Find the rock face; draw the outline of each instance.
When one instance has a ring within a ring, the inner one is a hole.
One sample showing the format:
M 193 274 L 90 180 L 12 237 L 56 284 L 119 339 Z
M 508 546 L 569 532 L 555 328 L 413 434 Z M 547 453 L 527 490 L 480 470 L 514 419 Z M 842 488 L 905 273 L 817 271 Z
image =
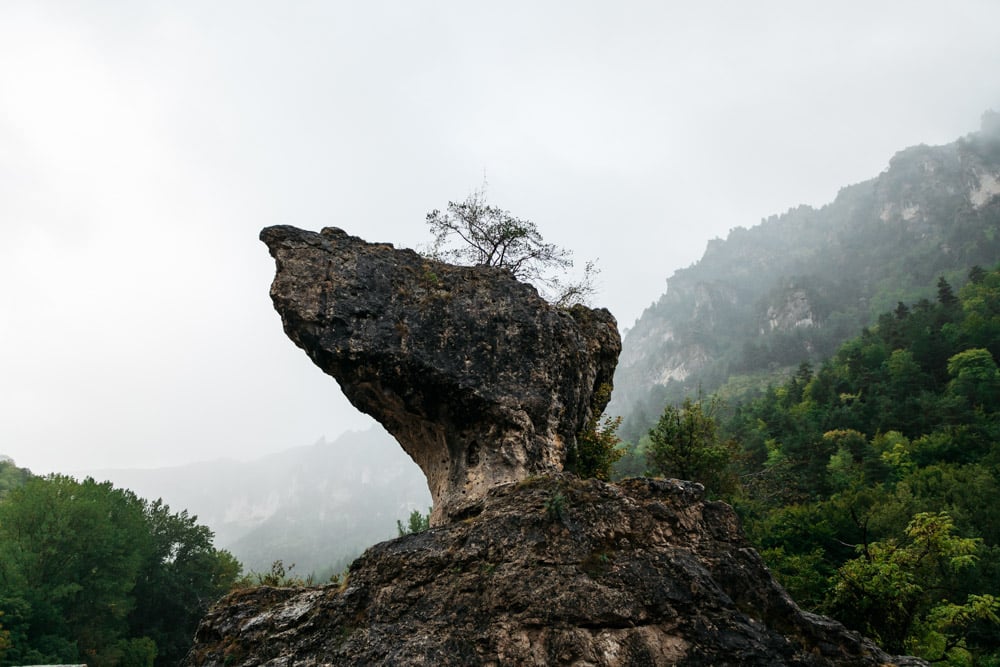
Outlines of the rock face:
M 893 658 L 833 620 L 801 611 L 778 585 L 742 535 L 734 512 L 726 504 L 703 501 L 701 485 L 673 480 L 633 479 L 614 485 L 558 473 L 491 489 L 477 507 L 479 513 L 457 522 L 376 545 L 352 565 L 345 584 L 313 588 L 258 588 L 233 593 L 218 603 L 201 624 L 186 666 L 443 665 L 767 665 L 926 665 L 916 658 Z
M 530 475 L 562 470 L 575 449 L 576 437 L 590 416 L 606 407 L 594 398 L 601 384 L 610 384 L 621 345 L 616 323 L 610 312 L 578 306 L 568 310 L 550 306 L 532 286 L 517 281 L 506 271 L 490 267 L 457 267 L 427 259 L 410 250 L 398 250 L 387 244 L 371 244 L 333 227 L 315 233 L 284 226 L 265 228 L 260 234 L 278 265 L 270 294 L 288 335 L 322 369 L 335 378 L 353 405 L 377 419 L 399 442 L 425 473 L 434 503 L 432 525 L 466 513 L 493 486 L 520 480 Z

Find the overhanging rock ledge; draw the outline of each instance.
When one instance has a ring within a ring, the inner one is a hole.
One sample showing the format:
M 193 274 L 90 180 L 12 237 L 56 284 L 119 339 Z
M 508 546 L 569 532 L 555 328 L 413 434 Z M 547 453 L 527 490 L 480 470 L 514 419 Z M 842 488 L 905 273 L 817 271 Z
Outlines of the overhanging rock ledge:
M 365 241 L 331 226 L 316 234 L 286 225 L 262 229 L 261 238 L 275 259 L 277 268 L 270 294 L 288 335 L 324 371 L 335 378 L 354 407 L 374 417 L 394 436 L 425 473 L 434 503 L 432 523 L 438 525 L 461 515 L 480 502 L 488 489 L 538 474 L 562 471 L 573 454 L 578 434 L 591 416 L 606 407 L 595 397 L 600 386 L 611 383 L 621 344 L 616 321 L 606 309 L 557 308 L 540 297 L 534 287 L 495 267 L 459 267 L 431 260 L 410 250 Z

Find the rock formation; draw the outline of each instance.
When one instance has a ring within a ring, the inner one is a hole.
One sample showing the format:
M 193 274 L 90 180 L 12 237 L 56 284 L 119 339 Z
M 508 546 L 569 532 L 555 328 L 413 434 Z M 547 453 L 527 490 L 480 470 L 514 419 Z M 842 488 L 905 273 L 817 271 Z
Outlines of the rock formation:
M 478 502 L 489 488 L 536 474 L 561 471 L 574 450 L 577 436 L 590 416 L 604 408 L 595 398 L 595 389 L 610 383 L 621 345 L 616 322 L 607 310 L 593 310 L 579 306 L 567 310 L 550 305 L 529 285 L 518 281 L 507 271 L 491 267 L 459 267 L 437 262 L 387 244 L 371 244 L 333 227 L 315 233 L 281 225 L 260 232 L 278 266 L 270 294 L 289 337 L 322 369 L 335 378 L 353 405 L 377 419 L 399 442 L 425 473 L 434 502 L 433 525 L 461 515 Z
M 371 547 L 351 568 L 345 583 L 315 588 L 256 588 L 233 593 L 216 605 L 201 624 L 186 666 L 442 665 L 738 665 L 745 666 L 816 665 L 927 665 L 916 658 L 894 658 L 833 620 L 801 611 L 775 581 L 739 529 L 737 517 L 728 505 L 703 500 L 701 485 L 673 480 L 633 479 L 613 485 L 557 473 L 490 490 L 467 519 Z
M 288 333 L 320 367 L 337 379 L 352 402 L 384 423 L 427 474 L 438 514 L 436 528 L 373 546 L 353 564 L 342 583 L 306 588 L 259 587 L 234 592 L 215 605 L 201 624 L 185 667 L 364 665 L 761 665 L 926 665 L 915 658 L 893 658 L 835 621 L 801 611 L 772 577 L 741 532 L 736 514 L 724 503 L 704 501 L 702 485 L 674 480 L 636 479 L 610 484 L 560 472 L 587 417 L 603 407 L 594 403 L 595 388 L 609 381 L 620 347 L 614 321 L 606 311 L 554 309 L 503 270 L 451 267 L 387 245 L 371 245 L 333 228 L 317 234 L 280 226 L 261 232 L 279 266 L 271 294 Z

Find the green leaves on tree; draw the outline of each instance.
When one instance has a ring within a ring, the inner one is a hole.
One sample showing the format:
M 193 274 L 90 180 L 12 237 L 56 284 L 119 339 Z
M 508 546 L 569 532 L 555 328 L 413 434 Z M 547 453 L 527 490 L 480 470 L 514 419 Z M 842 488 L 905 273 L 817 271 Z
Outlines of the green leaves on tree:
M 647 448 L 647 460 L 654 474 L 701 482 L 710 493 L 718 495 L 732 490 L 736 482 L 733 467 L 738 450 L 735 440 L 721 438 L 715 415 L 718 405 L 717 401 L 692 400 L 689 396 L 679 408 L 672 405 L 666 406 L 657 423 L 649 433 L 649 444 Z
M 606 481 L 610 479 L 613 466 L 623 456 L 624 451 L 620 446 L 621 440 L 617 435 L 617 430 L 621 423 L 621 417 L 605 416 L 602 421 L 601 414 L 592 414 L 586 425 L 577 436 L 576 448 L 568 463 L 568 467 L 579 476 L 585 478 L 595 478 Z M 591 401 L 595 405 L 606 405 L 610 397 L 611 387 L 608 383 L 600 386 Z
M 0 657 L 0 665 L 52 662 L 147 667 L 177 663 L 187 651 L 197 623 L 211 602 L 229 590 L 240 570 L 240 564 L 227 552 L 214 550 L 211 532 L 184 512 L 175 515 L 160 501 L 149 503 L 130 492 L 89 478 L 80 482 L 65 475 L 31 478 L 0 500 L 0 605 L 10 645 Z
M 839 570 L 833 592 L 833 608 L 842 614 L 854 618 L 866 633 L 880 641 L 887 650 L 898 653 L 911 652 L 934 661 L 949 660 L 963 661 L 968 650 L 963 635 L 974 622 L 982 621 L 1000 625 L 1000 602 L 991 595 L 966 595 L 963 604 L 948 601 L 963 597 L 956 576 L 974 565 L 982 543 L 979 538 L 963 538 L 956 535 L 953 521 L 946 512 L 934 513 L 917 513 L 906 528 L 906 541 L 901 543 L 893 539 L 857 546 L 858 557 L 847 562 Z
M 397 530 L 400 537 L 405 535 L 419 533 L 429 529 L 430 525 L 430 517 L 431 509 L 429 508 L 426 514 L 422 513 L 418 510 L 414 510 L 409 514 L 408 523 L 404 526 L 401 520 L 397 520 Z

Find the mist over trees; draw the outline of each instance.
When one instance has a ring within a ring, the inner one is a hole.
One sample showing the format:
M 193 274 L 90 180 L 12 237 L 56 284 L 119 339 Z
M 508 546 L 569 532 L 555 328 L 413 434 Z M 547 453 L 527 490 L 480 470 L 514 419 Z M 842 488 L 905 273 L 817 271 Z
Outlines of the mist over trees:
M 1000 494 L 1000 350 L 1000 267 L 988 272 L 977 266 L 969 272 L 969 280 L 957 293 L 943 277 L 935 283 L 937 299 L 903 303 L 877 317 L 877 323 L 843 345 L 816 369 L 806 362 L 787 381 L 770 385 L 754 399 L 738 401 L 708 417 L 696 401 L 688 400 L 679 408 L 668 404 L 645 442 L 650 471 L 689 475 L 738 509 L 749 537 L 795 600 L 808 609 L 833 616 L 894 652 L 914 654 L 948 664 L 991 664 L 1000 657 Z M 715 477 L 734 472 L 736 485 L 727 489 Z M 717 448 L 725 442 L 739 443 L 726 458 Z
M 761 220 L 755 227 L 733 227 L 727 238 L 710 241 L 701 261 L 670 276 L 667 291 L 644 312 L 625 337 L 610 410 L 623 416 L 622 436 L 637 442 L 656 421 L 664 404 L 680 404 L 687 395 L 718 390 L 734 399 L 791 376 L 802 361 L 819 364 L 864 327 L 873 325 L 880 314 L 898 306 L 937 297 L 937 280 L 942 277 L 956 288 L 962 285 L 971 266 L 992 267 L 1000 256 L 1000 200 L 995 179 L 1000 170 L 1000 138 L 992 114 L 985 114 L 982 129 L 943 146 L 914 146 L 897 152 L 881 175 L 841 189 L 833 201 L 822 207 L 799 206 Z

